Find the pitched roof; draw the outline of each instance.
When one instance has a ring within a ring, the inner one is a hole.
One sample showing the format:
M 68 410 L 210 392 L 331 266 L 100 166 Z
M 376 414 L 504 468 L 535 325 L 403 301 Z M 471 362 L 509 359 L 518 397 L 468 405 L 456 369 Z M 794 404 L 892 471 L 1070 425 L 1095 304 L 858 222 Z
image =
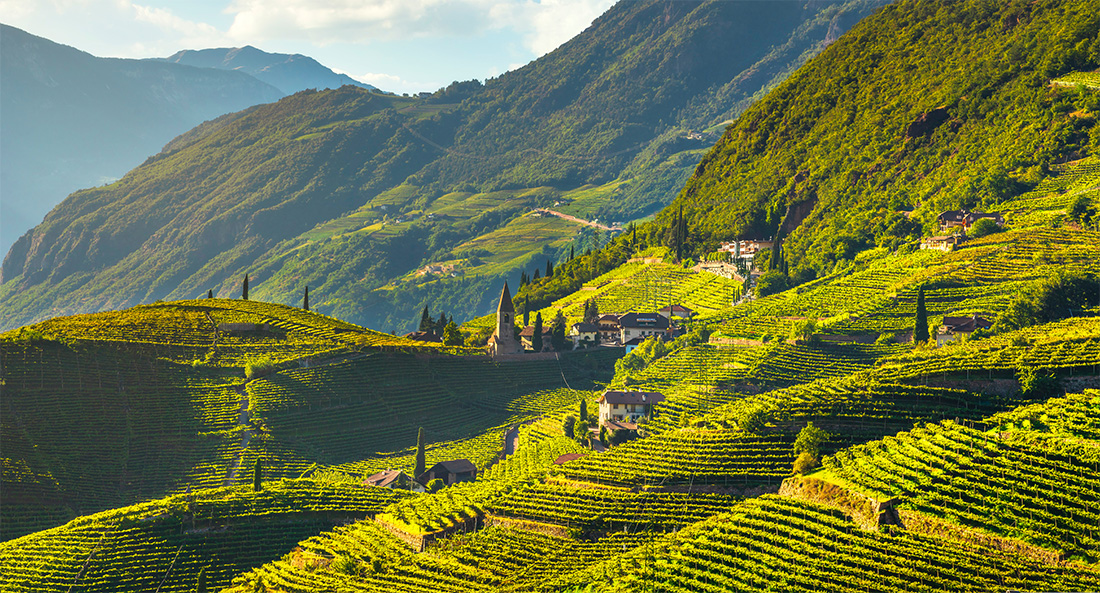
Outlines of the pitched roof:
M 690 315 L 694 315 L 694 311 L 688 308 L 678 304 L 674 304 L 669 306 L 663 307 L 657 311 L 660 313 L 670 312 L 673 313 L 680 313 Z
M 529 338 L 534 336 L 534 326 L 526 326 L 521 331 L 520 336 Z M 548 326 L 543 326 L 542 331 L 543 335 L 547 336 L 551 335 L 552 329 Z
M 656 313 L 628 313 L 620 317 L 619 321 L 620 327 L 639 327 L 661 329 L 666 329 L 670 326 L 668 319 Z
M 552 462 L 557 465 L 561 465 L 574 460 L 585 457 L 587 455 L 584 453 L 568 453 L 560 456 Z
M 498 306 L 497 313 L 515 313 L 515 311 L 507 281 L 505 282 L 501 292 L 500 301 Z
M 438 467 L 440 467 L 450 473 L 458 474 L 463 473 L 476 472 L 477 470 L 476 466 L 467 459 L 458 459 L 440 462 L 429 468 L 429 471 L 434 470 Z
M 610 390 L 603 393 L 598 400 L 600 403 L 619 404 L 651 404 L 660 402 L 665 400 L 663 394 L 656 392 L 626 391 L 618 391 Z
M 599 322 L 618 323 L 620 319 L 620 315 L 614 314 L 601 314 L 597 320 Z
M 364 483 L 371 486 L 384 487 L 388 487 L 397 481 L 403 474 L 403 472 L 399 470 L 387 470 L 371 475 L 364 479 Z
M 608 420 L 603 423 L 610 430 L 618 430 L 637 431 L 637 424 L 633 423 L 612 420 Z
M 572 329 L 574 329 L 578 332 L 584 333 L 589 332 L 596 332 L 599 330 L 599 326 L 596 324 L 584 322 L 580 322 L 572 325 Z
M 993 323 L 983 318 L 975 316 L 969 317 L 944 316 L 943 321 L 943 325 L 948 331 L 957 332 L 969 332 L 978 329 L 987 329 L 992 327 Z

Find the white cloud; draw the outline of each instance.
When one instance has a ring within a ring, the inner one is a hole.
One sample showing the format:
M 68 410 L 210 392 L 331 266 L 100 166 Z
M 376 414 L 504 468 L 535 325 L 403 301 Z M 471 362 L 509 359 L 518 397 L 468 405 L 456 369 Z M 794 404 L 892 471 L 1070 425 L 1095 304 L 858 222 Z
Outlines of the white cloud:
M 511 28 L 522 34 L 526 45 L 537 57 L 548 53 L 581 32 L 613 4 L 614 0 L 526 0 L 522 2 L 500 3 L 491 10 L 498 27 Z
M 152 25 L 164 33 L 171 35 L 173 45 L 177 47 L 201 48 L 228 44 L 230 40 L 228 36 L 210 24 L 187 20 L 178 16 L 166 9 L 135 4 L 131 4 L 129 8 L 137 22 Z M 121 5 L 126 0 L 119 0 Z
M 510 29 L 521 34 L 528 48 L 538 56 L 549 52 L 584 29 L 612 4 L 612 0 L 354 0 L 234 0 L 226 11 L 235 16 L 229 34 L 239 39 L 306 39 L 319 44 L 342 42 L 355 43 L 433 36 L 474 36 L 491 30 Z

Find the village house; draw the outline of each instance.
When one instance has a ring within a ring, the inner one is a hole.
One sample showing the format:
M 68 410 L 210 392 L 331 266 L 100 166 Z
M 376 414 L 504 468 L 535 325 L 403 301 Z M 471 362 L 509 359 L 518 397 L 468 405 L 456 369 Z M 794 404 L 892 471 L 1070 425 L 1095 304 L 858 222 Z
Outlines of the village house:
M 771 238 L 764 240 L 743 240 L 727 242 L 722 242 L 718 250 L 720 252 L 729 253 L 733 260 L 742 260 L 751 269 L 753 259 L 758 252 L 772 249 L 774 242 Z
M 573 343 L 573 348 L 585 347 L 597 344 L 599 337 L 599 326 L 593 323 L 582 322 L 571 325 L 569 335 Z
M 417 477 L 417 481 L 426 486 L 431 480 L 438 479 L 442 480 L 446 485 L 452 485 L 459 482 L 470 482 L 475 480 L 477 475 L 477 469 L 475 465 L 467 459 L 456 459 L 437 463 L 426 470 L 424 473 Z
M 501 293 L 497 311 L 497 317 L 495 329 L 487 344 L 489 355 L 495 357 L 500 355 L 515 354 L 521 354 L 525 351 L 523 345 L 514 338 L 514 326 L 515 312 L 507 282 L 505 282 Z
M 520 340 L 524 351 L 534 351 L 533 339 L 534 339 L 534 326 L 527 326 L 520 332 Z M 549 326 L 545 325 L 542 328 L 542 351 L 548 351 L 552 349 L 551 341 L 552 331 Z
M 656 313 L 628 313 L 619 317 L 620 332 L 619 341 L 624 344 L 637 337 L 647 338 L 653 336 L 657 336 L 663 340 L 670 336 L 671 323 L 668 319 Z
M 599 328 L 600 341 L 603 343 L 618 343 L 620 338 L 620 326 L 619 322 L 620 316 L 615 314 L 604 314 L 599 316 L 596 323 Z
M 372 475 L 364 479 L 364 485 L 400 490 L 410 490 L 414 492 L 425 492 L 424 486 L 410 477 L 402 471 L 398 470 L 386 470 Z
M 627 423 L 636 423 L 643 417 L 651 417 L 654 405 L 665 400 L 663 394 L 655 392 L 625 391 L 618 391 L 610 390 L 603 393 L 598 400 L 599 404 L 599 423 L 606 425 L 610 422 Z
M 930 237 L 923 239 L 920 246 L 921 249 L 938 250 L 948 252 L 953 250 L 959 245 L 967 241 L 967 237 L 965 234 L 946 235 Z
M 970 317 L 956 316 L 945 316 L 941 325 L 936 332 L 936 339 L 938 347 L 954 341 L 962 341 L 969 337 L 971 333 L 978 329 L 988 329 L 992 327 L 993 323 L 976 315 Z
M 973 223 L 980 219 L 987 218 L 992 220 L 999 226 L 1004 226 L 1004 219 L 1002 215 L 997 213 L 971 212 L 965 209 L 951 210 L 943 212 L 936 218 L 942 232 L 948 232 L 956 229 L 969 230 Z
M 696 314 L 693 310 L 678 304 L 667 306 L 658 310 L 658 314 L 671 321 L 678 320 L 689 320 Z

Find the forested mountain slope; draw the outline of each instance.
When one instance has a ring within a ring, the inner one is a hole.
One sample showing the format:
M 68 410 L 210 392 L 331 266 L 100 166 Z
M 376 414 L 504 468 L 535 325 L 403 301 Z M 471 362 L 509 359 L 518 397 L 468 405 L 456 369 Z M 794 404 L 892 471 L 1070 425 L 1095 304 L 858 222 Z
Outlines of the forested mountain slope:
M 278 100 L 285 93 L 246 74 L 140 60 L 100 58 L 6 25 L 0 25 L 0 83 L 4 90 L 0 103 L 2 115 L 0 193 L 4 194 L 0 214 L 0 250 L 6 252 L 19 237 L 42 221 L 47 213 L 73 191 L 114 181 L 163 147 L 171 139 L 206 120 L 253 105 Z
M 935 229 L 935 217 L 943 210 L 965 207 L 989 210 L 1034 187 L 1058 169 L 1057 165 L 1100 151 L 1100 97 L 1085 86 L 1051 81 L 1072 72 L 1095 70 L 1100 64 L 1100 22 L 1095 1 L 930 2 L 902 0 L 871 16 L 744 113 L 706 156 L 676 201 L 688 218 L 696 252 L 705 253 L 720 239 L 784 235 L 786 267 L 797 282 L 825 274 L 860 249 L 875 245 L 895 245 Z M 657 218 L 666 225 L 675 217 L 678 208 L 670 208 Z
M 0 325 L 9 327 L 52 314 L 90 311 L 167 298 L 193 297 L 213 287 L 228 296 L 238 274 L 256 267 L 255 291 L 266 298 L 291 302 L 306 283 L 318 286 L 317 308 L 374 326 L 408 327 L 423 303 L 457 292 L 470 296 L 496 292 L 475 277 L 426 286 L 402 282 L 393 290 L 376 290 L 427 262 L 455 259 L 475 268 L 484 251 L 455 249 L 464 242 L 495 229 L 534 206 L 551 206 L 570 190 L 597 186 L 574 207 L 584 216 L 627 218 L 652 211 L 677 191 L 722 123 L 876 7 L 882 0 L 838 2 L 650 2 L 620 2 L 575 39 L 529 65 L 486 82 L 456 83 L 424 100 L 383 97 L 350 87 L 319 93 L 302 92 L 279 103 L 228 116 L 193 130 L 115 184 L 75 193 L 7 254 L 3 268 Z M 547 249 L 544 257 L 556 257 L 563 229 L 552 235 L 535 234 L 527 251 Z M 484 303 L 476 296 L 448 306 L 459 317 L 479 312 Z

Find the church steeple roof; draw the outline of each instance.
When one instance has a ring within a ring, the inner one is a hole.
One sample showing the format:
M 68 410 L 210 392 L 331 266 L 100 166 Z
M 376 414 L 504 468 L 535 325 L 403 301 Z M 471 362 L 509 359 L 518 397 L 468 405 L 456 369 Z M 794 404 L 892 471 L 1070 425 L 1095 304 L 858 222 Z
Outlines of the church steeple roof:
M 505 282 L 501 293 L 500 302 L 498 306 L 497 313 L 514 313 L 515 311 L 512 301 L 512 299 L 507 282 Z

